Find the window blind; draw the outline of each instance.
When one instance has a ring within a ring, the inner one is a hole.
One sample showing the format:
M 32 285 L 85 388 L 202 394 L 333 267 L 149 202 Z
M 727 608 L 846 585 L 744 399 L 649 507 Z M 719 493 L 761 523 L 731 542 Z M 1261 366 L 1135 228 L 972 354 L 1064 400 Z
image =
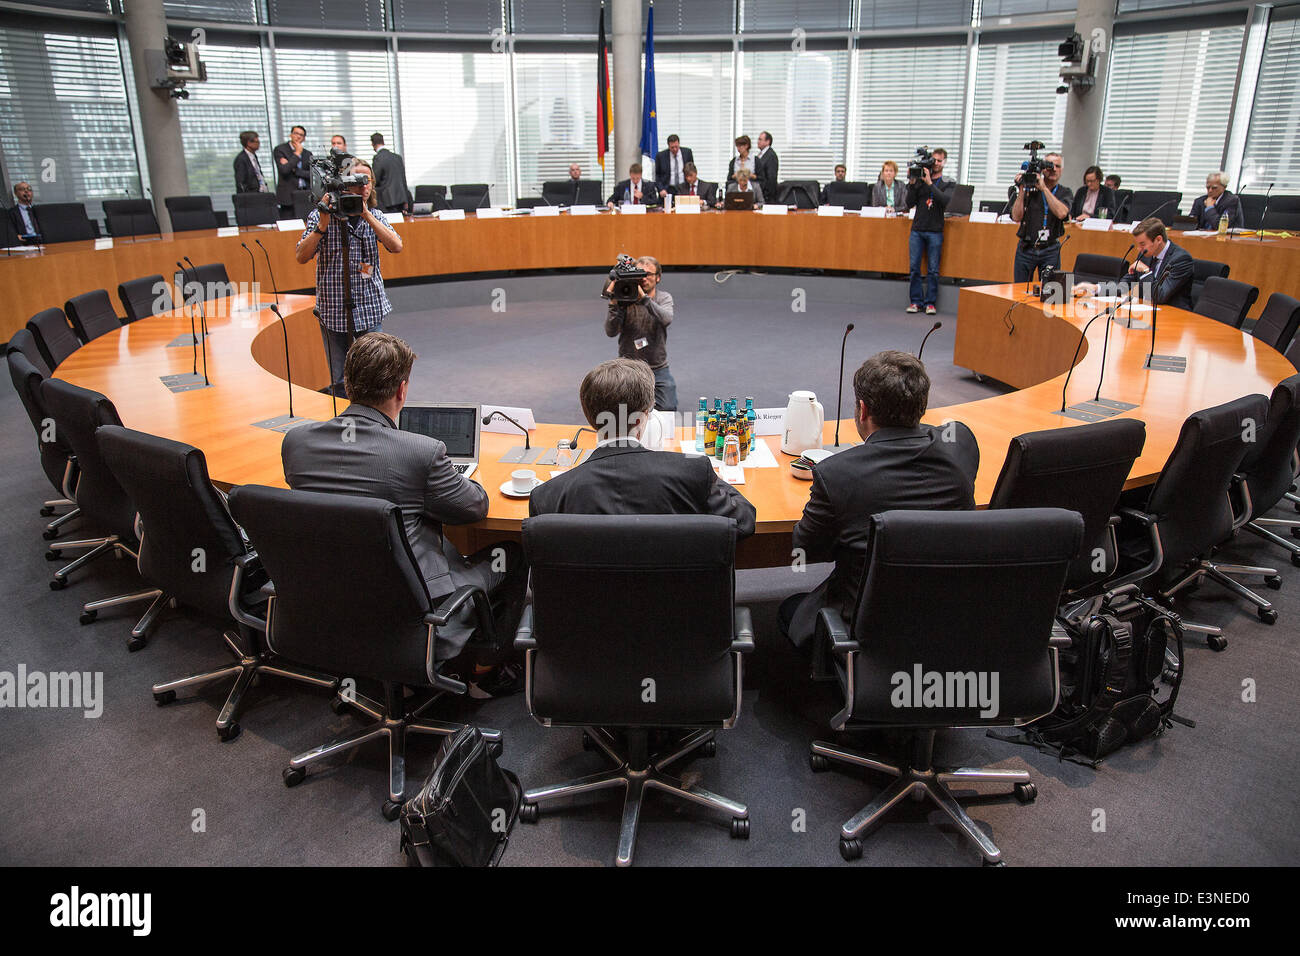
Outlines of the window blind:
M 763 32 L 788 33 L 797 27 L 806 30 L 848 30 L 851 25 L 851 0 L 741 0 L 741 32 Z
M 279 107 L 279 129 L 288 130 L 294 123 L 308 128 L 307 146 L 316 154 L 328 152 L 331 135 L 338 133 L 346 138 L 349 153 L 369 159 L 373 156 L 369 136 L 375 132 L 383 133 L 388 144 L 396 146 L 391 105 L 391 86 L 386 49 L 301 48 L 278 45 L 274 53 Z M 419 102 L 419 87 L 413 87 L 408 95 L 414 105 Z
M 517 147 L 521 196 L 538 196 L 543 181 L 568 179 L 568 166 L 575 161 L 582 166 L 582 178 L 602 180 L 601 167 L 597 164 L 595 139 L 596 59 L 594 52 L 525 53 L 515 55 L 516 78 Z M 615 179 L 613 138 L 611 134 L 606 161 L 605 187 L 612 190 Z
M 676 132 L 682 145 L 691 149 L 702 180 L 720 183 L 725 180 L 727 165 L 732 154 L 731 133 L 733 89 L 732 51 L 661 51 L 657 49 L 655 58 L 659 149 L 667 149 L 667 137 Z M 648 175 L 653 179 L 653 170 L 648 170 Z M 620 180 L 626 173 L 620 170 Z
M 1293 16 L 1289 19 L 1274 19 L 1269 25 L 1245 150 L 1240 183 L 1231 189 L 1248 188 L 1255 192 L 1263 192 L 1269 183 L 1274 183 L 1274 192 L 1284 194 L 1300 193 L 1300 98 L 1297 94 L 1296 76 L 1300 71 L 1300 19 Z
M 786 50 L 743 50 L 741 56 L 741 103 L 740 130 L 753 140 L 752 154 L 758 151 L 757 136 L 762 129 L 773 133 L 773 147 L 779 158 L 779 182 L 794 179 L 815 179 L 822 182 L 833 177 L 833 165 L 842 160 L 846 143 L 848 50 L 807 50 L 800 54 Z M 734 147 L 723 157 L 728 162 L 734 153 Z

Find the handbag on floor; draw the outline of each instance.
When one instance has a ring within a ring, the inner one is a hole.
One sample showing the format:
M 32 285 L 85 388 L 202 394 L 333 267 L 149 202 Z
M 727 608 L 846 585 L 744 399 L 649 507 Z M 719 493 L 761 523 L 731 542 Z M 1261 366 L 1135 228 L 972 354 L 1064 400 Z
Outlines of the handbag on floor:
M 401 836 L 400 848 L 410 864 L 421 866 L 497 866 L 504 851 L 521 806 L 522 789 L 516 776 L 498 765 L 492 746 L 473 725 L 443 739 L 437 755 L 435 768 L 417 794 L 403 805 L 400 816 Z

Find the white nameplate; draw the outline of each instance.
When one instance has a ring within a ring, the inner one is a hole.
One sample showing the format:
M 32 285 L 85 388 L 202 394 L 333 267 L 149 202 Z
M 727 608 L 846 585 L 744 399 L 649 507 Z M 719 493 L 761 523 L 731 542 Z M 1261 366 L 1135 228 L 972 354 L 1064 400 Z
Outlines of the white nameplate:
M 596 206 L 587 204 L 575 205 L 569 207 L 569 214 L 573 216 L 592 215 L 597 215 L 598 213 Z
M 513 418 L 530 431 L 536 428 L 536 424 L 532 408 L 489 405 L 484 403 L 481 407 L 482 416 L 486 418 L 494 412 L 499 411 Z M 513 434 L 523 437 L 518 428 L 513 423 L 501 418 L 494 418 L 489 424 L 481 426 L 482 431 L 489 432 Z
M 475 210 L 477 218 L 482 219 L 498 219 L 503 218 L 504 214 L 500 208 L 486 206 Z
M 673 207 L 673 214 L 679 214 L 696 215 L 701 212 L 702 207 L 699 203 L 691 204 L 679 204 Z
M 94 250 L 104 250 L 113 248 L 113 238 L 96 238 L 94 241 Z
M 234 226 L 217 227 L 217 237 L 237 237 L 240 233 L 240 226 Z
M 404 214 L 400 212 L 384 213 L 384 215 L 390 224 L 400 224 L 405 222 Z
M 436 216 L 441 221 L 457 221 L 465 219 L 465 211 L 462 209 L 447 209 L 437 211 Z
M 1098 218 L 1093 218 L 1083 220 L 1080 224 L 1083 230 L 1090 231 L 1110 231 L 1112 224 L 1110 220 Z
M 560 216 L 560 210 L 558 206 L 550 205 L 534 206 L 532 210 L 532 215 L 537 216 Z
M 758 436 L 771 436 L 782 435 L 784 431 L 785 408 L 779 407 L 775 408 L 762 408 L 756 409 L 755 429 L 754 434 Z
M 1112 229 L 1116 231 L 1131 231 L 1134 224 L 1130 222 L 1126 223 L 1113 222 Z
M 297 231 L 306 230 L 305 221 L 302 219 L 291 219 L 289 220 L 277 220 L 276 225 L 277 229 L 282 232 Z
M 770 215 L 786 215 L 788 211 L 787 206 L 783 204 L 764 204 L 759 210 L 760 213 Z
M 993 224 L 997 222 L 998 214 L 992 211 L 972 211 L 969 215 L 969 222 Z
M 625 203 L 620 207 L 620 212 L 624 214 L 643 215 L 647 212 L 647 206 L 643 204 L 629 204 Z
M 885 206 L 863 206 L 859 212 L 859 215 L 864 218 L 886 218 L 887 210 Z
M 842 217 L 845 212 L 844 206 L 830 205 L 817 206 L 817 216 Z

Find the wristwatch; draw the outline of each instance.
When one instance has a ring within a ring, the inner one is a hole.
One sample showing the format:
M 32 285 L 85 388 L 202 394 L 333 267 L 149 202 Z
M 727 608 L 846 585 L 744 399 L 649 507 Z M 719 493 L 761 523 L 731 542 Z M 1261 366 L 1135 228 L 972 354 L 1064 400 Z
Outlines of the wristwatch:
M 321 235 L 327 235 L 328 231 L 328 228 L 322 230 L 319 226 L 319 222 L 314 231 Z

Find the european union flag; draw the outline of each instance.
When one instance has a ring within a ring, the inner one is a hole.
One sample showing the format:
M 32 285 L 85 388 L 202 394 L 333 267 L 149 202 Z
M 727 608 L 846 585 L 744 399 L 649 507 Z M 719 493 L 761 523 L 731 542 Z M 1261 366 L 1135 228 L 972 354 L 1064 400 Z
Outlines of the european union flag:
M 643 103 L 643 119 L 640 146 L 642 155 L 654 158 L 658 152 L 657 112 L 654 65 L 653 20 L 654 9 L 651 3 L 648 14 L 645 47 L 645 69 Z

